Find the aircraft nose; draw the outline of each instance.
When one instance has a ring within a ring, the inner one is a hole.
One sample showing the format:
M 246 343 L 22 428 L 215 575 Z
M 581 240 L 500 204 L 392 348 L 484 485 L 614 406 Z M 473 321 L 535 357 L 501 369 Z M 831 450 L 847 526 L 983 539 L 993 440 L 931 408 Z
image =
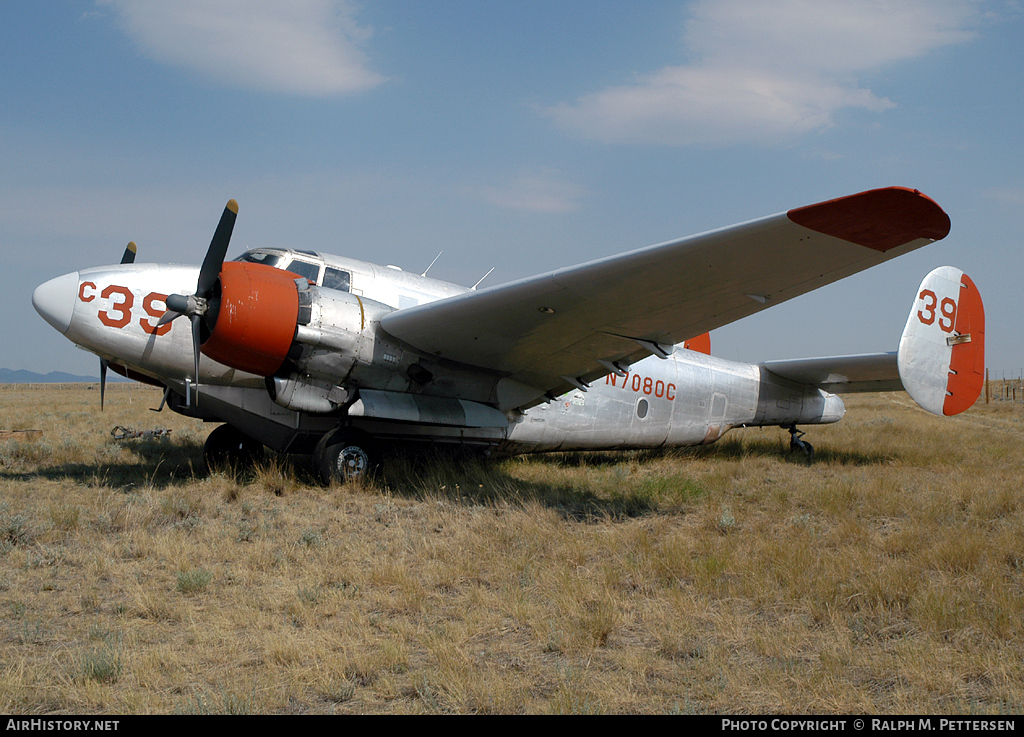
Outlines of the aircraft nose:
M 33 293 L 32 302 L 35 309 L 47 322 L 63 334 L 67 332 L 70 326 L 79 286 L 79 272 L 71 272 L 48 281 L 38 286 Z

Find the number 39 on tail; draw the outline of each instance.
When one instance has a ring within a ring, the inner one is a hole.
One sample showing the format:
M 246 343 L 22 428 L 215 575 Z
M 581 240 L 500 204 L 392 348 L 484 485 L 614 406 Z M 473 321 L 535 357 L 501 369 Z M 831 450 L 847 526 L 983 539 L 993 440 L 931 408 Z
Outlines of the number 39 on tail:
M 846 411 L 839 395 L 850 392 L 906 390 L 924 409 L 943 416 L 961 412 L 977 401 L 984 375 L 984 309 L 972 279 L 954 267 L 940 267 L 926 276 L 916 295 L 897 352 L 744 364 L 710 356 L 709 331 L 941 239 L 949 233 L 950 219 L 934 201 L 915 190 L 890 186 L 844 197 L 481 290 L 322 252 L 283 247 L 257 248 L 225 262 L 238 205 L 228 202 L 201 267 L 136 263 L 133 242 L 118 265 L 84 268 L 41 284 L 32 296 L 36 310 L 70 341 L 100 356 L 102 384 L 107 369 L 165 388 L 165 401 L 174 411 L 221 424 L 206 440 L 207 459 L 252 460 L 268 446 L 279 452 L 311 453 L 325 482 L 370 474 L 396 446 L 460 445 L 489 453 L 680 446 L 714 442 L 732 427 L 777 425 L 790 429 L 795 447 L 812 452 L 796 425 L 836 422 Z

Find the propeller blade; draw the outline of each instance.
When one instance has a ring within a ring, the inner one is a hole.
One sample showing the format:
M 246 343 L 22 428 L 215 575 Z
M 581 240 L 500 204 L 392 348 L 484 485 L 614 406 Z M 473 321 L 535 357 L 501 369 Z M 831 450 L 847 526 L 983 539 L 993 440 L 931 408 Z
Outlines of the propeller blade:
M 198 408 L 199 367 L 201 340 L 201 326 L 202 316 L 194 313 L 191 317 L 194 357 L 194 390 L 196 402 Z
M 177 312 L 169 309 L 165 311 L 165 312 L 157 322 L 157 328 L 181 316 L 182 314 L 181 312 Z
M 200 297 L 206 298 L 212 289 L 221 270 L 227 251 L 238 211 L 238 203 L 232 198 L 226 205 L 201 268 L 197 286 L 196 295 Z
M 190 318 L 193 342 L 195 399 L 198 407 L 199 370 L 202 326 L 207 307 L 207 300 L 211 295 L 223 265 L 238 212 L 237 202 L 233 198 L 227 203 L 212 239 L 200 270 L 195 295 L 171 294 L 165 298 L 166 310 L 157 323 L 157 327 L 164 325 L 185 314 Z
M 137 246 L 134 241 L 128 243 L 125 250 L 120 263 L 123 264 L 129 264 L 134 263 L 137 252 Z
M 108 363 L 107 359 L 100 358 L 100 385 L 101 407 L 101 413 L 104 408 L 105 390 L 105 386 Z

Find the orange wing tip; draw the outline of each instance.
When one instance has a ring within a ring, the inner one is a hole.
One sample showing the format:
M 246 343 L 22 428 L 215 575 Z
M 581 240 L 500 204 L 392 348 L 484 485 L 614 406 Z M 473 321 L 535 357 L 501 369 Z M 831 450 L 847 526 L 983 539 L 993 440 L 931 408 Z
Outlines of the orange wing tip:
M 872 190 L 792 210 L 786 213 L 791 221 L 812 230 L 882 252 L 922 238 L 938 241 L 948 235 L 950 228 L 950 218 L 935 201 L 916 190 L 902 187 L 891 187 Z

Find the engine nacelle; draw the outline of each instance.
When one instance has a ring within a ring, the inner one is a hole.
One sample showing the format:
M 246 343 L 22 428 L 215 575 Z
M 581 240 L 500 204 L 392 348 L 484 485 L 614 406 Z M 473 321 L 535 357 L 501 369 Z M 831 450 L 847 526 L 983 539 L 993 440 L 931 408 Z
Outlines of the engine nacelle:
M 346 292 L 310 287 L 299 292 L 299 312 L 294 344 L 288 355 L 289 362 L 304 375 L 331 380 L 341 385 L 353 379 L 358 385 L 401 390 L 408 387 L 407 369 L 419 358 L 413 351 L 407 355 L 407 349 L 378 328 L 381 317 L 394 309 L 387 305 Z
M 318 287 L 289 272 L 250 262 L 225 262 L 210 299 L 203 326 L 209 335 L 203 342 L 202 353 L 232 368 L 266 377 L 269 395 L 280 405 L 300 412 L 327 413 L 339 410 L 358 388 L 394 392 L 419 392 L 480 402 L 493 402 L 495 378 L 469 369 L 450 366 L 424 355 L 380 329 L 381 318 L 395 308 L 348 292 Z
M 263 376 L 271 376 L 280 369 L 292 345 L 299 313 L 299 294 L 296 275 L 261 264 L 242 262 L 224 262 L 204 322 L 209 335 L 202 343 L 202 352 L 214 360 L 236 369 Z
M 267 377 L 266 385 L 271 398 L 278 404 L 291 410 L 323 414 L 332 412 L 343 406 L 348 400 L 350 395 L 347 390 L 331 383 L 306 379 L 274 377 Z

